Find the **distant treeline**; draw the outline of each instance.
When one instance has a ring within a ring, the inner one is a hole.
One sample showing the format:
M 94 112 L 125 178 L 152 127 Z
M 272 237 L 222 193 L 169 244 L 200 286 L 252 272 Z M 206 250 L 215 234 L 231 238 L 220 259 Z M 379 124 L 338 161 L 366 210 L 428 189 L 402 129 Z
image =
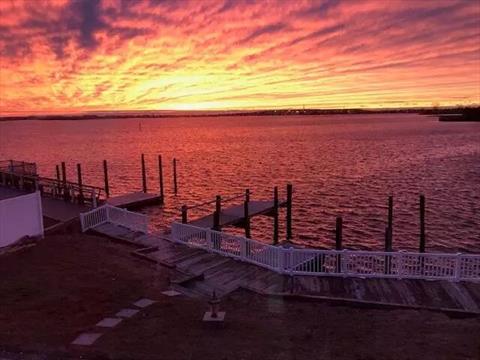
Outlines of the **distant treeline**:
M 130 113 L 114 113 L 116 112 L 97 114 L 76 114 L 54 115 L 7 116 L 0 117 L 0 121 L 25 120 L 81 120 L 104 119 L 141 118 L 159 118 L 192 117 L 209 117 L 232 116 L 277 116 L 300 115 L 324 115 L 347 114 L 370 114 L 393 113 L 407 113 L 430 114 L 434 115 L 439 114 L 459 114 L 480 115 L 480 106 L 472 107 L 413 108 L 405 109 L 406 108 L 398 109 L 296 109 L 268 110 L 231 112 L 227 111 L 223 112 L 193 114 L 185 113 L 180 114 L 176 113 L 167 114 L 163 113 L 156 113 L 151 111 Z

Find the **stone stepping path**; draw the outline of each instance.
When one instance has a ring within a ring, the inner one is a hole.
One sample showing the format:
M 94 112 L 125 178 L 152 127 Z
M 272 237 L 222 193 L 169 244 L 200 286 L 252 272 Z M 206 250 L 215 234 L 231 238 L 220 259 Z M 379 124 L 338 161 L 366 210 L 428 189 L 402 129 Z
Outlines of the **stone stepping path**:
M 78 336 L 71 344 L 73 345 L 88 346 L 92 345 L 96 340 L 102 336 L 102 333 L 83 333 Z
M 124 319 L 131 318 L 138 313 L 143 309 L 148 307 L 157 302 L 147 298 L 143 298 L 131 304 L 137 308 L 125 308 L 116 313 L 114 317 L 107 317 L 98 322 L 95 326 L 101 328 L 113 328 L 120 324 Z M 84 346 L 91 346 L 104 334 L 99 332 L 87 332 L 79 335 L 76 339 L 72 341 L 71 345 Z M 177 296 L 182 294 L 172 289 L 163 292 L 161 293 L 167 296 Z
M 97 327 L 101 327 L 112 328 L 118 325 L 118 324 L 122 322 L 122 319 L 120 318 L 104 318 L 104 319 L 97 323 L 96 325 Z
M 140 310 L 135 309 L 125 308 L 118 312 L 115 316 L 123 318 L 130 318 L 137 314 Z

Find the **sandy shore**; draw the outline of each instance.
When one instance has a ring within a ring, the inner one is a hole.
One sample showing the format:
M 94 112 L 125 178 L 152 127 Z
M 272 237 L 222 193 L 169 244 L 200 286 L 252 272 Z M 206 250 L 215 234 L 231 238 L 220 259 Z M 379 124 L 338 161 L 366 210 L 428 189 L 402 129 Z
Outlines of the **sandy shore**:
M 100 237 L 78 234 L 49 236 L 35 247 L 0 257 L 0 358 L 15 359 L 184 359 L 390 359 L 480 359 L 480 318 L 451 318 L 444 314 L 425 311 L 372 309 L 338 306 L 318 302 L 269 298 L 239 290 L 220 304 L 227 312 L 226 321 L 223 327 L 211 327 L 200 321 L 207 306 L 206 302 L 181 296 L 170 299 L 160 293 L 168 287 L 168 280 L 174 270 L 159 267 L 130 255 L 131 248 Z M 101 330 L 105 334 L 90 347 L 84 348 L 69 345 L 80 333 L 100 330 L 94 325 L 103 318 L 112 315 L 144 296 L 158 301 L 113 329 Z

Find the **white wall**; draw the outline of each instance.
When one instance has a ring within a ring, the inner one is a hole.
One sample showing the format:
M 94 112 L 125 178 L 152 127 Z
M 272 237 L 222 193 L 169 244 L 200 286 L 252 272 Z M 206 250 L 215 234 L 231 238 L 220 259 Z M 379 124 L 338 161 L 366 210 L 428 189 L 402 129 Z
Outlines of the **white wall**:
M 42 208 L 40 192 L 20 196 L 3 200 L 0 200 L 0 248 L 11 244 L 25 236 L 39 236 L 43 237 L 43 225 Z

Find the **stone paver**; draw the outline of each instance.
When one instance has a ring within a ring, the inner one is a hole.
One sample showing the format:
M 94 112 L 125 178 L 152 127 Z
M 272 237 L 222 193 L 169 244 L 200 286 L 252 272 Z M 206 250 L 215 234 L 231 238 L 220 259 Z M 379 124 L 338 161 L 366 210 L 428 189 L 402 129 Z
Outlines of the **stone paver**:
M 136 309 L 125 308 L 118 312 L 115 316 L 123 318 L 130 318 L 137 314 L 140 310 Z
M 89 346 L 93 344 L 102 334 L 100 333 L 82 333 L 71 343 L 72 345 Z
M 105 327 L 112 328 L 118 325 L 122 320 L 121 318 L 104 318 L 104 319 L 97 323 L 96 326 L 101 327 Z
M 181 295 L 181 293 L 177 291 L 173 290 L 168 290 L 161 293 L 167 296 L 171 296 L 169 297 Z
M 139 300 L 132 305 L 134 305 L 141 308 L 144 308 L 149 306 L 156 302 L 156 301 L 149 299 L 146 298 Z

